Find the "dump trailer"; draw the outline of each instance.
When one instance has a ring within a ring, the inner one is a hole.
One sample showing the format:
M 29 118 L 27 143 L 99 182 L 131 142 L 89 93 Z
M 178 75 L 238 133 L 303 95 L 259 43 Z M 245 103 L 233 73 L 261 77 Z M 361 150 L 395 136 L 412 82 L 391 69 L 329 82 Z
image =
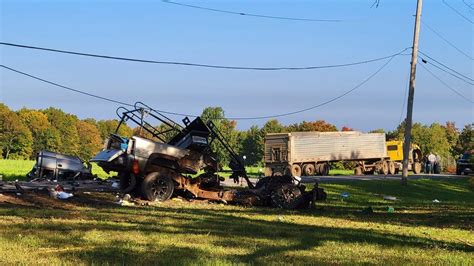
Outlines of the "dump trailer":
M 275 176 L 284 175 L 300 176 L 329 175 L 329 162 L 348 161 L 352 161 L 356 162 L 356 166 L 354 170 L 354 175 L 371 174 L 377 172 L 383 174 L 395 174 L 397 170 L 397 166 L 395 161 L 391 160 L 387 152 L 387 147 L 384 133 L 365 133 L 351 131 L 347 132 L 307 132 L 273 133 L 267 134 L 265 138 L 265 149 L 264 153 L 265 165 L 265 175 Z

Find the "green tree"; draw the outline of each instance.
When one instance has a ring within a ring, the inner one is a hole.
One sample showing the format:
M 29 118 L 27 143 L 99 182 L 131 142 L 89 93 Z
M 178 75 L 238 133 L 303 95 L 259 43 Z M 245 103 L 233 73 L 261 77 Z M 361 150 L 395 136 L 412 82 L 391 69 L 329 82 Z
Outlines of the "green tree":
M 28 159 L 32 152 L 32 148 L 33 140 L 32 135 L 29 129 L 23 123 L 17 114 L 9 109 L 6 105 L 0 103 L 0 144 L 2 148 L 2 157 L 6 159 Z
M 264 136 L 269 133 L 279 133 L 286 132 L 286 128 L 276 119 L 271 119 L 264 124 L 261 130 L 263 136 Z
M 97 122 L 97 126 L 99 130 L 102 140 L 108 139 L 107 138 L 111 135 L 109 134 L 115 133 L 116 130 L 118 125 L 119 125 L 119 121 L 115 119 L 111 120 L 101 120 Z M 124 137 L 130 137 L 134 134 L 134 130 L 131 128 L 126 124 L 122 124 L 119 129 L 117 133 L 121 136 Z
M 76 124 L 76 127 L 79 138 L 80 149 L 78 153 L 79 157 L 84 160 L 88 160 L 100 150 L 102 146 L 102 140 L 98 129 L 95 125 L 88 122 L 79 120 Z
M 474 149 L 474 124 L 466 124 L 459 136 L 456 149 L 457 154 L 461 154 L 467 151 L 473 151 Z
M 264 138 L 261 133 L 261 130 L 256 126 L 252 126 L 250 129 L 242 134 L 242 147 L 240 152 L 242 156 L 246 155 L 246 161 L 245 161 L 247 165 L 255 165 L 258 163 L 262 162 L 263 158 L 264 146 Z
M 337 127 L 323 120 L 316 120 L 318 121 L 314 121 L 310 122 L 304 121 L 298 124 L 294 124 L 290 125 L 287 129 L 287 131 L 291 132 L 295 131 L 306 132 L 311 131 L 326 132 L 330 132 L 337 131 Z
M 48 120 L 48 116 L 40 111 L 23 108 L 18 111 L 18 115 L 23 124 L 28 127 L 31 133 L 34 140 L 32 147 L 32 153 L 29 157 L 32 159 L 35 157 L 36 153 L 42 150 L 57 151 L 61 144 L 61 139 L 58 131 L 51 124 Z
M 212 120 L 216 127 L 218 131 L 220 131 L 223 136 L 225 140 L 235 152 L 239 153 L 238 148 L 238 135 L 236 129 L 236 122 L 225 119 L 225 115 L 224 110 L 220 107 L 208 107 L 203 110 L 201 115 L 201 119 L 206 123 Z M 226 149 L 216 140 L 211 145 L 212 150 L 215 152 L 216 156 L 219 161 L 221 167 L 228 164 L 230 160 L 230 156 Z
M 57 151 L 63 153 L 70 155 L 78 155 L 80 148 L 80 141 L 76 126 L 78 119 L 75 115 L 68 114 L 61 110 L 56 108 L 51 107 L 42 111 L 47 115 L 48 119 L 52 126 L 56 128 L 58 132 L 61 139 L 61 142 Z

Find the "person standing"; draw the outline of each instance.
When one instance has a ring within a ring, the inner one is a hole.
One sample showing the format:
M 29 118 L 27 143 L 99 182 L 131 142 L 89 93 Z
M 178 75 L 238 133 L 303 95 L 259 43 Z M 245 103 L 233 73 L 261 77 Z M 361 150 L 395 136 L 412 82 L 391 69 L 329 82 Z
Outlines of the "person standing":
M 436 174 L 440 174 L 441 170 L 441 158 L 439 154 L 437 152 L 435 155 L 436 159 L 435 163 L 434 172 Z
M 429 174 L 433 174 L 434 170 L 434 166 L 436 161 L 436 156 L 432 153 L 430 153 L 428 157 L 429 167 Z

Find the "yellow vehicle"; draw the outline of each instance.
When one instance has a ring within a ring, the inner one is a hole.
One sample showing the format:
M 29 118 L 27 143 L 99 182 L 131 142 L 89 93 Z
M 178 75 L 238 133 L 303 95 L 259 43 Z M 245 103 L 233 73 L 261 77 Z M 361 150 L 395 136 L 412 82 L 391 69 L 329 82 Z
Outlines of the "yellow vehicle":
M 395 162 L 396 172 L 397 173 L 402 169 L 403 153 L 403 141 L 386 141 L 387 150 L 387 154 L 391 161 Z M 409 165 L 408 170 L 412 171 L 416 174 L 420 174 L 422 166 L 421 165 L 422 155 L 420 147 L 416 144 L 412 144 L 410 150 L 409 161 Z

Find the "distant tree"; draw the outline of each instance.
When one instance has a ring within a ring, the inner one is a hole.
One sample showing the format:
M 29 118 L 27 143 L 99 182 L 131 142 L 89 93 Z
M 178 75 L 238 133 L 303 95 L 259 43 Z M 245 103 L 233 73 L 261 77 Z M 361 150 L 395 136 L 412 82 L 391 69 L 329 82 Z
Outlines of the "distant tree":
M 46 115 L 40 111 L 23 108 L 17 112 L 19 117 L 24 125 L 28 127 L 33 137 L 32 152 L 29 157 L 31 159 L 35 158 L 37 152 L 43 150 L 54 151 L 58 151 L 61 145 L 61 139 L 59 133 L 56 128 L 52 126 L 48 119 L 47 115 Z
M 345 132 L 346 131 L 355 131 L 351 128 L 346 126 L 343 126 L 341 129 L 341 131 Z
M 467 151 L 471 151 L 474 150 L 474 124 L 466 124 L 459 136 L 457 144 L 457 148 L 456 151 L 457 151 L 459 155 Z
M 447 121 L 444 127 L 444 128 L 446 132 L 446 136 L 450 147 L 450 152 L 453 157 L 458 157 L 456 156 L 460 154 L 459 153 L 457 145 L 459 138 L 460 133 L 458 129 L 456 127 L 455 122 Z
M 261 129 L 263 136 L 265 136 L 265 134 L 272 133 L 281 133 L 286 131 L 285 127 L 276 119 L 271 119 L 265 123 Z
M 102 147 L 102 140 L 98 128 L 94 125 L 89 122 L 79 120 L 76 124 L 77 134 L 78 132 L 80 148 L 77 155 L 84 160 L 88 160 L 99 151 Z
M 385 133 L 385 130 L 383 129 L 377 129 L 369 131 L 369 133 Z
M 226 142 L 238 153 L 238 135 L 236 129 L 236 122 L 225 119 L 225 115 L 224 110 L 220 107 L 208 107 L 203 110 L 201 115 L 201 119 L 206 123 L 212 120 L 216 127 L 222 134 Z M 211 147 L 216 154 L 216 156 L 219 160 L 220 165 L 221 167 L 228 164 L 230 160 L 229 154 L 223 146 L 216 140 L 212 143 Z
M 6 159 L 28 159 L 32 152 L 32 148 L 33 140 L 32 135 L 28 128 L 23 123 L 17 114 L 9 109 L 6 105 L 0 103 L 0 141 L 2 157 Z
M 103 140 L 107 139 L 110 135 L 110 134 L 115 133 L 116 130 L 118 125 L 119 125 L 119 121 L 115 119 L 111 119 L 113 120 L 101 120 L 96 123 L 100 133 L 100 135 L 102 139 Z M 131 137 L 134 133 L 134 131 L 126 124 L 122 124 L 119 129 L 117 133 L 121 136 L 124 137 Z
M 250 165 L 254 165 L 261 162 L 263 159 L 264 139 L 258 126 L 253 126 L 243 134 L 242 142 L 241 155 L 246 155 L 246 164 Z
M 69 155 L 78 155 L 80 147 L 80 142 L 78 133 L 76 128 L 76 124 L 79 119 L 74 115 L 68 114 L 61 110 L 51 107 L 42 111 L 47 115 L 51 125 L 55 127 L 58 131 L 61 139 L 61 142 L 58 151 Z
M 309 131 L 328 132 L 332 132 L 337 131 L 337 127 L 323 120 L 318 120 L 316 121 L 310 122 L 304 121 L 298 124 L 293 124 L 289 126 L 288 125 L 287 131 L 292 132 L 296 131 L 305 132 Z

